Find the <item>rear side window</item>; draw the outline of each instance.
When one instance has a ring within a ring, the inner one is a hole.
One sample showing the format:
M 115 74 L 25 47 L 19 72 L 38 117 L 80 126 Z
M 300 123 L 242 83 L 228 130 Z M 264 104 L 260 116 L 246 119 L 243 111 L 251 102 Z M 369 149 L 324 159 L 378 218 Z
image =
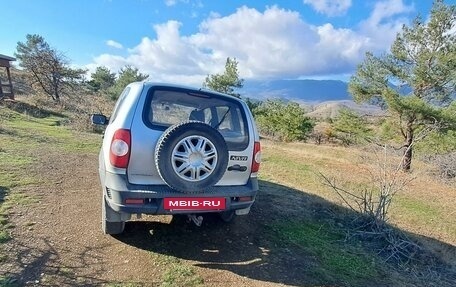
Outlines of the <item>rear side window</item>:
M 242 106 L 236 100 L 226 99 L 218 95 L 204 92 L 181 89 L 162 87 L 154 87 L 149 92 L 145 107 L 143 114 L 143 118 L 147 126 L 154 129 L 164 130 L 172 125 L 191 120 L 204 122 L 210 125 L 221 133 L 225 140 L 230 150 L 244 150 L 248 145 L 248 131 L 245 113 Z

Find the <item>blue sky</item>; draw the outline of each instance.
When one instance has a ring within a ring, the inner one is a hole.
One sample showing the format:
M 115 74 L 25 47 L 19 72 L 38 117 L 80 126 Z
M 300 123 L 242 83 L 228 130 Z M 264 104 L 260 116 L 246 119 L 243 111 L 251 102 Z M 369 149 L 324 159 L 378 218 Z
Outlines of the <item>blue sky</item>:
M 220 72 L 227 57 L 236 57 L 239 62 L 241 76 L 247 79 L 346 78 L 352 73 L 366 51 L 381 53 L 387 51 L 396 34 L 404 23 L 408 23 L 419 14 L 427 18 L 432 0 L 320 0 L 258 1 L 154 0 L 82 0 L 76 1 L 54 0 L 0 0 L 3 16 L 0 20 L 1 33 L 0 44 L 0 54 L 13 55 L 18 41 L 25 41 L 25 34 L 40 34 L 55 48 L 65 53 L 73 65 L 93 71 L 96 66 L 104 65 L 115 71 L 127 64 L 133 65 L 150 75 L 151 80 L 199 84 L 208 73 Z M 455 4 L 454 0 L 445 3 Z

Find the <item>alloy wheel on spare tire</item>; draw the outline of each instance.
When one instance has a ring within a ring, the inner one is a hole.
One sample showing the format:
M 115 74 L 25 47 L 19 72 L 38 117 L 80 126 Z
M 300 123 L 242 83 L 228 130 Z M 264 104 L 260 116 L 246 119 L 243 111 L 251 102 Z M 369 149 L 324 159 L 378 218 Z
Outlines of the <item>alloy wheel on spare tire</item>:
M 225 141 L 222 135 L 215 129 L 209 125 L 202 122 L 194 121 L 189 121 L 169 127 L 163 134 L 158 141 L 155 151 L 155 163 L 160 176 L 167 185 L 176 190 L 186 193 L 199 192 L 209 188 L 216 184 L 222 177 L 227 168 L 228 160 L 228 149 Z

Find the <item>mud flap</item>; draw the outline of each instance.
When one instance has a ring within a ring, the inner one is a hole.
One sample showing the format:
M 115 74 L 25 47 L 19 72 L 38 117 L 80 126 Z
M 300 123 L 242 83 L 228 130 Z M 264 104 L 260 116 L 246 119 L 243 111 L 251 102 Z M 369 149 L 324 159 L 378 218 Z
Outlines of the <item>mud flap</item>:
M 237 215 L 245 215 L 249 214 L 250 210 L 250 207 L 242 209 L 240 209 L 236 210 L 235 213 Z
M 131 214 L 127 213 L 119 212 L 114 211 L 109 205 L 109 204 L 104 197 L 104 211 L 105 220 L 111 222 L 123 222 L 127 221 L 131 219 Z

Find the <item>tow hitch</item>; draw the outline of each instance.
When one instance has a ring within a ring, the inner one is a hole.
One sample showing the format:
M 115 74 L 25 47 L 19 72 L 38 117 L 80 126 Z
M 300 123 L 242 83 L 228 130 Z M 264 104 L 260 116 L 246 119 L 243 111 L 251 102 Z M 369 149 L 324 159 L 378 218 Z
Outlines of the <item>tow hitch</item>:
M 197 216 L 194 214 L 190 214 L 186 216 L 188 216 L 188 222 L 193 222 L 196 226 L 200 227 L 201 226 L 203 221 L 203 217 L 201 216 Z

